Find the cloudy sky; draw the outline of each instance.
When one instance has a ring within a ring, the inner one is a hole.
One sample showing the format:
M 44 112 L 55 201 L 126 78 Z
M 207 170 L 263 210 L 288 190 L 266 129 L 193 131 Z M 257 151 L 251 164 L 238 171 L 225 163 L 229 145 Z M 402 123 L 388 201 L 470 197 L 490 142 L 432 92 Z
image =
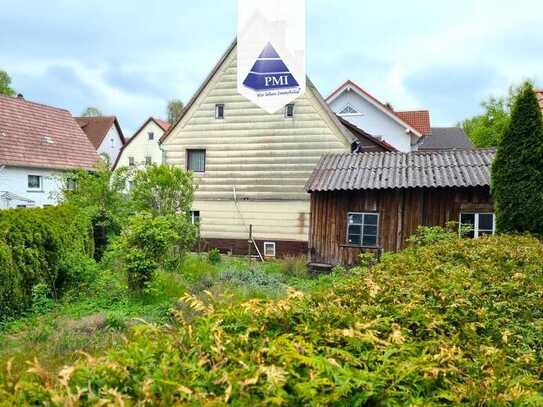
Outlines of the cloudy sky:
M 28 99 L 67 108 L 76 116 L 88 106 L 96 106 L 105 113 L 118 115 L 127 136 L 150 115 L 163 116 L 167 101 L 172 98 L 189 99 L 236 34 L 236 0 L 163 0 L 154 2 L 135 0 L 47 0 L 0 0 L 0 67 L 12 76 L 14 87 Z M 308 74 L 324 96 L 346 79 L 351 79 L 382 100 L 401 110 L 424 108 L 431 109 L 433 126 L 450 125 L 480 111 L 479 102 L 487 96 L 505 94 L 509 85 L 530 77 L 543 87 L 543 3 L 539 0 L 468 0 L 412 1 L 307 0 L 307 37 Z

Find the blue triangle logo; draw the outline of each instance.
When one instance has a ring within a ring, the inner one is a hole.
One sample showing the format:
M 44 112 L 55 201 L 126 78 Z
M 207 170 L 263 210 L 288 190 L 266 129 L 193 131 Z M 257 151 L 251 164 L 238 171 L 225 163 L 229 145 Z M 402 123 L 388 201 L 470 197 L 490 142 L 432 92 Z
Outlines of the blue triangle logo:
M 298 83 L 276 51 L 272 44 L 268 42 L 259 56 L 243 83 L 243 85 L 256 91 L 263 91 L 293 88 L 299 87 Z

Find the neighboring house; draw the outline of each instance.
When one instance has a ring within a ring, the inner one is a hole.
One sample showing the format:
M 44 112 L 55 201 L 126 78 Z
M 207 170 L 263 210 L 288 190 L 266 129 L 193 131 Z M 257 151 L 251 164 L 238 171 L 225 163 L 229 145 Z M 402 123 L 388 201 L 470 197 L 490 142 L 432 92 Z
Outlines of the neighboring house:
M 349 152 L 355 149 L 388 150 L 389 146 L 354 126 L 350 129 L 345 127 L 324 101 L 309 79 L 305 94 L 275 114 L 269 114 L 237 92 L 237 68 L 236 45 L 235 41 L 229 48 L 187 105 L 180 120 L 164 135 L 161 141 L 166 163 L 183 167 L 193 172 L 198 186 L 193 205 L 192 218 L 199 221 L 201 236 L 207 246 L 238 254 L 247 253 L 249 233 L 251 225 L 254 239 L 261 253 L 267 257 L 306 253 L 309 229 L 309 196 L 304 189 L 305 182 L 322 155 L 331 152 Z
M 454 127 L 432 127 L 432 135 L 424 138 L 418 146 L 418 150 L 422 151 L 431 150 L 474 149 L 475 147 L 473 143 L 469 138 L 462 128 Z
M 134 134 L 123 146 L 113 167 L 117 168 L 125 166 L 142 166 L 148 164 L 162 164 L 163 160 L 163 154 L 159 144 L 159 140 L 170 127 L 170 123 L 153 117 L 150 117 Z
M 105 117 L 77 117 L 75 118 L 77 122 L 88 137 L 99 155 L 108 157 L 112 166 L 116 161 L 121 149 L 125 143 L 125 139 L 118 121 L 116 117 L 112 116 Z
M 363 251 L 398 251 L 407 245 L 406 239 L 412 235 L 420 225 L 433 226 L 444 226 L 449 220 L 472 226 L 471 237 L 495 233 L 494 213 L 489 186 L 492 162 L 495 156 L 495 149 L 482 150 L 469 150 L 393 153 L 334 154 L 323 157 L 307 182 L 306 189 L 311 194 L 310 261 L 315 268 L 326 268 L 337 264 L 350 265 L 356 264 Z
M 540 106 L 543 111 L 543 89 L 535 90 L 537 98 Z
M 0 208 L 4 208 L 52 205 L 56 203 L 54 195 L 58 192 L 60 187 L 59 176 L 63 171 L 81 168 L 91 169 L 99 158 L 95 150 L 85 134 L 68 111 L 28 101 L 20 97 L 0 96 Z
M 430 120 L 430 114 L 427 110 L 419 111 L 396 112 L 389 106 L 383 103 L 356 84 L 349 80 L 336 89 L 326 100 L 333 111 L 359 128 L 381 139 L 401 152 L 409 152 L 417 149 L 418 143 L 426 136 L 431 135 Z

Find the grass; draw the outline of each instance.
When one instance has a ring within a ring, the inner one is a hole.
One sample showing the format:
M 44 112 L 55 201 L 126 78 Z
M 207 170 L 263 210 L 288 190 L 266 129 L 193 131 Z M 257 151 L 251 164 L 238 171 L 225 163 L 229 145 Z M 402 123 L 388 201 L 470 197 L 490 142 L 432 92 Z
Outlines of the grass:
M 216 264 L 212 264 L 203 256 L 187 256 L 180 271 L 175 273 L 160 272 L 143 294 L 135 295 L 127 290 L 125 277 L 108 269 L 101 271 L 98 278 L 87 287 L 70 291 L 46 312 L 32 313 L 0 325 L 0 367 L 11 360 L 15 369 L 23 370 L 28 367 L 26 361 L 38 358 L 45 369 L 54 370 L 73 362 L 82 352 L 94 354 L 122 345 L 130 328 L 135 325 L 145 323 L 176 324 L 171 311 L 178 306 L 179 299 L 187 293 L 204 299 L 210 293 L 217 304 L 240 303 L 250 298 L 273 299 L 284 297 L 289 287 L 309 291 L 331 286 L 336 276 L 313 278 L 307 274 L 305 258 L 290 258 L 264 263 L 251 262 L 244 258 L 224 257 Z

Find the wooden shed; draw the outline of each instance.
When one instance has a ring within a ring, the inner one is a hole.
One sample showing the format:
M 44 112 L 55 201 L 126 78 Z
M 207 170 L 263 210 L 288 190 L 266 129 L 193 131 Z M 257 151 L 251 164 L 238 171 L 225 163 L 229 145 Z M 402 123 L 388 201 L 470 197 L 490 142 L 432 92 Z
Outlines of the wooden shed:
M 412 235 L 420 225 L 433 226 L 443 226 L 451 220 L 471 227 L 470 237 L 495 233 L 495 224 L 489 184 L 490 180 L 491 164 L 495 156 L 494 149 L 479 150 L 459 150 L 403 153 L 381 152 L 327 155 L 322 158 L 309 179 L 306 188 L 311 195 L 311 208 L 309 242 L 310 262 L 315 265 L 325 266 L 357 264 L 360 253 L 366 251 L 399 251 L 407 245 L 406 239 Z

